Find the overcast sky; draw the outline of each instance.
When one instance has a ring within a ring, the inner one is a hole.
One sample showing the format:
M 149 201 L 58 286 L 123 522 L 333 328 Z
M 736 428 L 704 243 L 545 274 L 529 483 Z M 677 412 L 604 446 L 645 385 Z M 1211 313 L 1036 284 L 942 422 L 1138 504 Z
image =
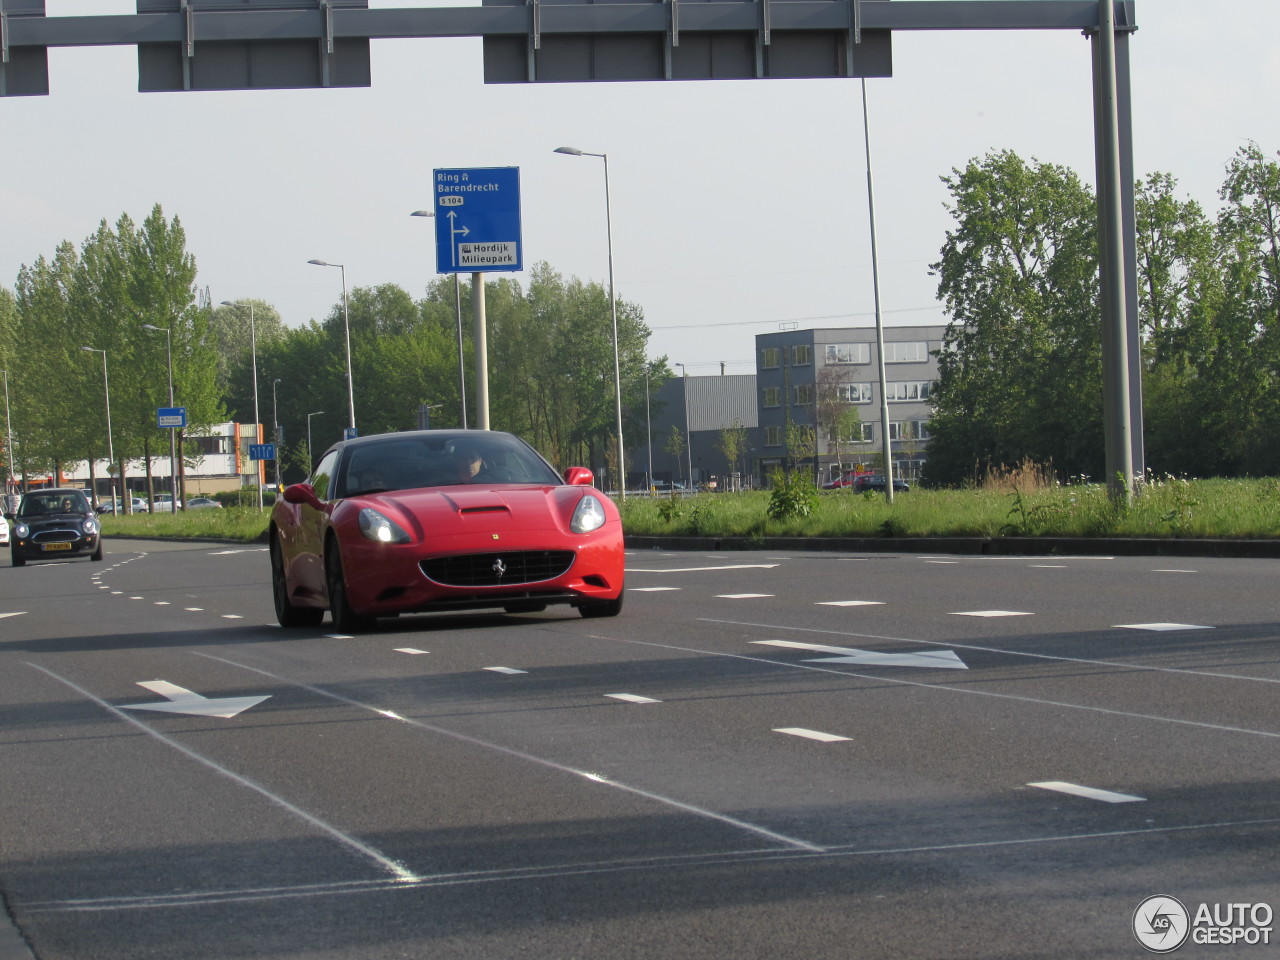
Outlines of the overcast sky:
M 544 261 L 566 276 L 607 281 L 604 187 L 601 161 L 553 154 L 561 144 L 609 154 L 617 294 L 641 305 L 652 331 L 650 354 L 687 364 L 691 375 L 753 372 L 753 336 L 795 321 L 803 328 L 874 323 L 860 84 L 850 80 L 670 82 L 615 84 L 483 85 L 479 39 L 372 41 L 372 87 L 363 89 L 139 94 L 134 47 L 51 49 L 49 96 L 0 100 L 0 283 L 12 288 L 18 269 L 68 239 L 78 247 L 102 219 L 145 218 L 154 203 L 181 219 L 200 277 L 215 299 L 259 298 L 275 304 L 289 326 L 324 317 L 342 297 L 339 272 L 307 265 L 312 257 L 345 264 L 349 287 L 396 283 L 418 298 L 435 273 L 434 226 L 410 212 L 431 205 L 431 171 L 438 167 L 520 167 L 525 266 Z M 883 310 L 889 325 L 942 322 L 930 271 L 950 224 L 941 177 L 974 158 L 1002 149 L 1069 167 L 1094 182 L 1089 42 L 1076 31 L 905 33 L 894 35 L 894 78 L 867 81 Z M 1226 161 L 1250 139 L 1273 158 L 1280 149 L 1280 5 L 1271 0 L 1136 0 L 1137 32 L 1131 40 L 1136 173 L 1167 171 L 1212 214 Z M 47 0 L 48 15 L 133 13 L 133 0 Z M 459 6 L 465 3 L 370 2 L 370 6 Z

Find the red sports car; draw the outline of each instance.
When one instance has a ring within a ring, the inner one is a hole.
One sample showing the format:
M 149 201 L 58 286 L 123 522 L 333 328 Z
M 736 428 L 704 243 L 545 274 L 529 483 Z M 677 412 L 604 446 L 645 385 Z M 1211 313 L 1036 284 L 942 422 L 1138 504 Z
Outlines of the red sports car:
M 369 627 L 376 618 L 414 612 L 499 608 L 512 612 L 538 611 L 550 604 L 569 604 L 586 617 L 615 616 L 622 610 L 624 583 L 623 531 L 616 505 L 592 486 L 592 472 L 579 466 L 566 469 L 563 480 L 535 450 L 513 435 L 498 432 L 431 430 L 377 435 L 338 442 L 321 457 L 308 481 L 287 487 L 272 511 L 269 533 L 273 591 L 277 617 L 283 626 L 317 625 L 328 608 L 336 627 L 349 632 Z

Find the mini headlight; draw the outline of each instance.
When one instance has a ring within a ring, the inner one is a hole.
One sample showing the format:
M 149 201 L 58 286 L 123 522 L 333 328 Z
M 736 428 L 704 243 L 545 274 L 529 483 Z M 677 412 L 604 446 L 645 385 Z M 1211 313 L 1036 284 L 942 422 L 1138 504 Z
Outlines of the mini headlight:
M 373 541 L 383 543 L 405 543 L 410 541 L 410 537 L 400 526 L 375 509 L 366 507 L 360 511 L 358 520 L 360 529 L 364 536 Z
M 584 533 L 596 530 L 603 526 L 606 520 L 606 516 L 601 502 L 594 496 L 589 494 L 583 496 L 575 509 L 570 526 L 573 533 Z
M 20 539 L 26 539 L 30 533 L 30 528 L 26 523 L 19 521 L 15 523 L 13 532 L 16 537 Z
M 86 518 L 83 522 L 83 532 L 88 535 L 92 535 L 97 533 L 99 528 L 97 522 L 92 518 Z

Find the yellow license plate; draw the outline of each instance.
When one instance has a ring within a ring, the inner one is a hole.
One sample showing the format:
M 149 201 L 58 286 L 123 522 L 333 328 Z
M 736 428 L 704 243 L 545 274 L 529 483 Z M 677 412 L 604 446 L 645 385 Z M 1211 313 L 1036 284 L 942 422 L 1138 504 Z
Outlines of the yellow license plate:
M 70 550 L 72 546 L 70 542 L 60 542 L 56 543 L 46 543 L 41 545 L 43 551 L 61 551 Z

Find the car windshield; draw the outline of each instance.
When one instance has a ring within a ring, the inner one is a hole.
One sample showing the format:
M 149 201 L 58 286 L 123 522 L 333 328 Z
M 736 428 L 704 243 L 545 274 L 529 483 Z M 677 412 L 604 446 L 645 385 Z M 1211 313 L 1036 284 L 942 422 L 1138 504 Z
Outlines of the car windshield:
M 373 443 L 363 443 L 352 448 L 343 467 L 338 490 L 339 498 L 390 491 L 459 484 L 560 484 L 560 478 L 530 447 L 511 435 L 492 433 L 478 435 L 442 434 L 429 436 L 391 436 Z
M 89 513 L 89 507 L 84 495 L 78 491 L 64 491 L 29 493 L 23 499 L 17 516 L 24 518 L 33 518 L 43 516 L 76 513 Z

